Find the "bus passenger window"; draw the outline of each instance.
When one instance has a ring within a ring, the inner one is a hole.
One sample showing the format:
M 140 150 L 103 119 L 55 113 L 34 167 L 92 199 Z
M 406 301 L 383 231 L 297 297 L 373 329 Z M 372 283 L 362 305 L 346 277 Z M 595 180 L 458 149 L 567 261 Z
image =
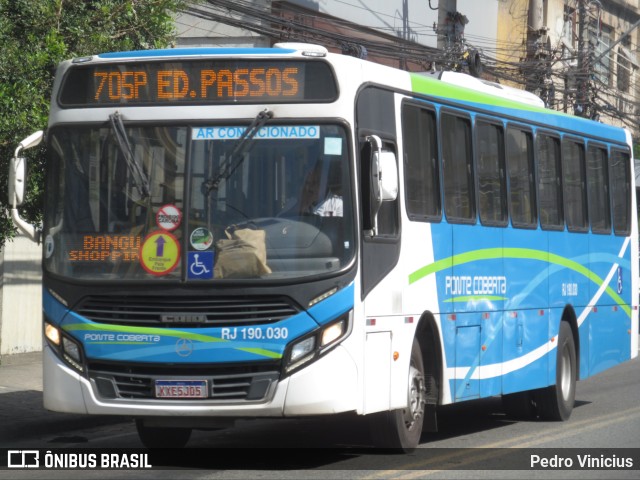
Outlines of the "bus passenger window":
M 630 231 L 631 216 L 630 205 L 630 199 L 631 195 L 630 186 L 630 158 L 627 152 L 614 151 L 612 156 L 611 169 L 611 189 L 613 219 L 614 231 L 616 235 L 628 235 Z
M 435 112 L 407 104 L 403 108 L 402 118 L 403 128 L 405 179 L 405 193 L 407 213 L 412 220 L 423 220 L 439 218 L 441 211 L 438 158 L 437 134 Z
M 584 231 L 588 228 L 585 175 L 584 146 L 580 143 L 574 141 L 566 140 L 563 143 L 563 160 L 562 164 L 564 205 L 567 227 L 569 231 Z
M 476 128 L 476 135 L 478 140 L 477 165 L 478 187 L 478 209 L 482 224 L 505 226 L 507 221 L 506 190 L 505 165 L 503 131 L 501 126 L 484 122 L 478 122 Z
M 450 114 L 442 114 L 441 118 L 443 150 L 442 158 L 444 177 L 445 211 L 448 220 L 457 223 L 472 223 L 475 217 L 473 179 L 471 136 L 471 125 L 469 119 Z
M 535 190 L 534 186 L 532 136 L 530 132 L 515 128 L 509 126 L 507 137 L 507 161 L 509 184 L 510 211 L 512 224 L 516 227 L 527 228 L 535 228 L 537 221 L 535 203 Z
M 551 229 L 560 230 L 564 229 L 564 224 L 562 202 L 561 175 L 561 159 L 560 142 L 559 138 L 543 134 L 538 134 L 536 140 L 537 146 L 536 150 L 538 156 L 537 160 L 538 189 L 540 224 L 543 229 Z
M 590 146 L 587 152 L 587 166 L 588 176 L 587 185 L 589 212 L 589 217 L 591 224 L 592 231 L 595 233 L 610 233 L 611 229 L 611 218 L 609 202 L 609 192 L 608 171 L 607 171 L 608 159 L 606 149 Z

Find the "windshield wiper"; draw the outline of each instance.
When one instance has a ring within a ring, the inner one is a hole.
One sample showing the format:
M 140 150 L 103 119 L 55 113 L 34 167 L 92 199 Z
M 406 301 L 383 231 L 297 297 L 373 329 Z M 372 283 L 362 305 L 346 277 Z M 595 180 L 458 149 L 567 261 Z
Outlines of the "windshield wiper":
M 150 194 L 149 180 L 136 159 L 124 126 L 120 113 L 117 111 L 109 116 L 111 126 L 114 133 L 120 150 L 124 158 L 132 177 L 133 183 L 142 198 L 148 198 Z
M 219 168 L 217 173 L 202 184 L 203 192 L 207 195 L 213 190 L 217 190 L 221 181 L 229 178 L 240 165 L 244 159 L 244 155 L 250 148 L 255 140 L 255 137 L 259 130 L 265 125 L 267 121 L 273 117 L 273 113 L 266 108 L 255 117 L 251 124 L 238 139 L 232 151 L 225 161 Z

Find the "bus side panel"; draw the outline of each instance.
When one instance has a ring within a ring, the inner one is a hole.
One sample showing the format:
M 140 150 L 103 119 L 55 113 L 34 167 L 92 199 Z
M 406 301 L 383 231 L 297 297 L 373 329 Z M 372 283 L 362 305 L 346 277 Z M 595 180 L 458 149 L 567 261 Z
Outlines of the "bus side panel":
M 482 314 L 481 348 L 481 353 L 479 370 L 480 380 L 480 397 L 486 397 L 502 394 L 502 371 L 503 337 L 504 332 L 503 325 L 503 311 L 487 312 Z
M 604 282 L 606 289 L 594 283 L 592 300 L 596 307 L 589 312 L 588 330 L 589 334 L 588 359 L 588 375 L 593 375 L 631 358 L 631 344 L 629 336 L 632 315 L 637 315 L 637 311 L 632 310 L 631 253 L 631 243 L 624 237 L 616 237 L 604 235 L 593 235 L 591 245 L 591 270 L 599 282 Z
M 548 355 L 548 324 L 550 320 L 547 313 L 549 303 L 548 294 L 549 290 L 548 281 L 548 232 L 514 228 L 506 228 L 504 234 L 504 270 L 507 281 L 507 301 L 503 318 L 504 325 L 503 344 L 503 394 L 547 386 L 549 360 Z
M 456 354 L 455 385 L 454 389 L 455 395 L 455 401 L 479 397 L 479 381 L 477 377 L 478 357 L 478 353 L 480 350 L 480 325 L 475 325 L 477 314 L 458 314 L 456 322 Z
M 453 225 L 453 260 L 450 294 L 446 301 L 452 302 L 456 315 L 455 319 L 456 329 L 456 399 L 472 396 L 488 396 L 501 393 L 501 385 L 499 368 L 495 368 L 492 364 L 500 364 L 502 353 L 502 339 L 501 316 L 496 314 L 504 308 L 506 288 L 504 273 L 502 244 L 504 228 L 482 227 L 475 225 Z M 483 368 L 492 365 L 491 369 Z M 460 372 L 466 372 L 462 377 Z
M 443 222 L 432 225 L 432 238 L 435 262 L 442 261 L 443 263 L 436 272 L 439 305 L 439 309 L 438 313 L 447 314 L 453 313 L 455 305 L 452 301 L 452 285 L 451 281 L 453 273 L 450 263 L 453 256 L 453 231 L 452 226 L 443 221 Z
M 606 306 L 598 308 L 598 311 L 592 315 L 590 325 L 590 349 L 591 355 L 589 360 L 590 366 L 590 374 L 594 375 L 625 361 L 630 358 L 630 349 L 629 334 L 627 333 L 631 326 L 631 320 L 623 308 L 616 306 Z
M 556 342 L 561 320 L 565 309 L 573 309 L 576 318 L 585 318 L 589 312 L 587 305 L 589 304 L 592 282 L 589 277 L 589 236 L 585 233 L 573 233 L 552 231 L 548 233 L 549 237 L 549 296 L 551 308 L 551 321 L 549 326 L 548 339 L 555 338 Z M 550 357 L 548 383 L 553 385 L 556 380 L 556 349 Z M 589 344 L 586 335 L 587 329 L 580 329 L 579 341 L 580 345 Z M 581 371 L 586 366 L 586 357 L 578 359 Z
M 551 307 L 562 309 L 569 305 L 573 308 L 577 316 L 583 311 L 589 301 L 590 285 L 591 281 L 588 277 L 589 253 L 589 245 L 588 236 L 583 233 L 549 232 L 550 260 L 549 296 Z
M 503 394 L 545 387 L 548 385 L 548 372 L 550 363 L 550 359 L 555 351 L 546 337 L 548 321 L 554 322 L 549 316 L 548 310 L 534 309 L 504 312 L 504 338 L 503 387 Z
M 443 394 L 444 402 L 448 403 L 452 401 L 455 394 L 454 384 L 456 359 L 456 326 L 452 316 L 453 310 L 453 302 L 446 301 L 452 296 L 446 285 L 447 278 L 452 279 L 452 269 L 450 263 L 453 253 L 452 226 L 444 222 L 431 224 L 432 241 L 434 256 L 434 266 L 441 262 L 435 271 L 439 313 L 441 313 L 441 324 L 443 343 L 442 347 L 445 360 L 443 381 L 446 385 Z

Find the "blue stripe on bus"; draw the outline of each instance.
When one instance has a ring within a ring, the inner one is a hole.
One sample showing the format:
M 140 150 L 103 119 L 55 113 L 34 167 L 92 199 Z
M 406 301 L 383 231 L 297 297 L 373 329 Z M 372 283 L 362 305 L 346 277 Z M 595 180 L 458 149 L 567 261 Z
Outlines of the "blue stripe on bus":
M 173 328 L 129 326 L 95 323 L 74 312 L 69 312 L 64 321 L 62 328 L 81 342 L 87 358 L 92 359 L 127 361 L 191 363 L 219 363 L 264 360 L 280 360 L 288 344 L 298 338 L 316 329 L 318 325 L 306 312 L 302 312 L 287 319 L 273 324 L 201 328 Z
M 352 309 L 354 306 L 354 285 L 353 283 L 310 308 L 308 312 L 320 325 L 326 324 Z
M 300 337 L 327 323 L 352 309 L 354 305 L 354 285 L 351 284 L 312 307 L 308 312 L 302 312 L 289 318 L 273 324 L 256 326 L 244 325 L 231 327 L 189 328 L 173 328 L 134 326 L 124 326 L 96 323 L 74 312 L 70 312 L 49 294 L 45 292 L 45 312 L 56 319 L 56 324 L 62 323 L 63 329 L 80 341 L 88 358 L 107 360 L 156 362 L 192 362 L 197 363 L 236 362 L 281 359 L 288 344 Z M 178 342 L 189 343 L 190 354 L 183 356 L 178 347 Z
M 50 293 L 48 289 L 43 288 L 43 295 L 42 299 L 43 307 L 43 311 L 46 317 L 47 321 L 55 325 L 59 325 L 69 310 L 68 307 L 65 306 L 59 301 Z
M 485 103 L 465 102 L 461 102 L 461 106 L 483 111 L 484 113 L 513 118 L 520 118 L 524 117 L 526 119 L 522 125 L 538 124 L 540 128 L 547 128 L 554 130 L 573 132 L 577 135 L 584 136 L 588 136 L 622 144 L 626 143 L 626 136 L 623 130 L 615 127 L 573 116 L 567 115 L 551 110 L 545 112 L 531 111 L 524 111 Z M 513 125 L 518 124 L 518 120 L 512 120 Z M 443 100 L 453 100 L 443 97 L 439 97 Z

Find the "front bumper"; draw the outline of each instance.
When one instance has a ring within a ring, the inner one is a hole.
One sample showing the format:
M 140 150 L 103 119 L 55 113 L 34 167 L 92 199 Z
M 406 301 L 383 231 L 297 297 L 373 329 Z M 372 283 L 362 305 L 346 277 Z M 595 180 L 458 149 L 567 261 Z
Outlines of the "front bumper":
M 330 414 L 358 409 L 357 378 L 357 369 L 354 361 L 346 349 L 340 345 L 313 363 L 290 376 L 273 383 L 262 400 L 229 401 L 207 399 L 197 400 L 183 400 L 147 398 L 106 398 L 101 392 L 94 378 L 88 379 L 67 366 L 46 344 L 43 353 L 43 367 L 44 405 L 48 410 L 71 413 L 142 417 L 146 416 L 225 417 L 231 418 L 252 417 L 273 417 Z

